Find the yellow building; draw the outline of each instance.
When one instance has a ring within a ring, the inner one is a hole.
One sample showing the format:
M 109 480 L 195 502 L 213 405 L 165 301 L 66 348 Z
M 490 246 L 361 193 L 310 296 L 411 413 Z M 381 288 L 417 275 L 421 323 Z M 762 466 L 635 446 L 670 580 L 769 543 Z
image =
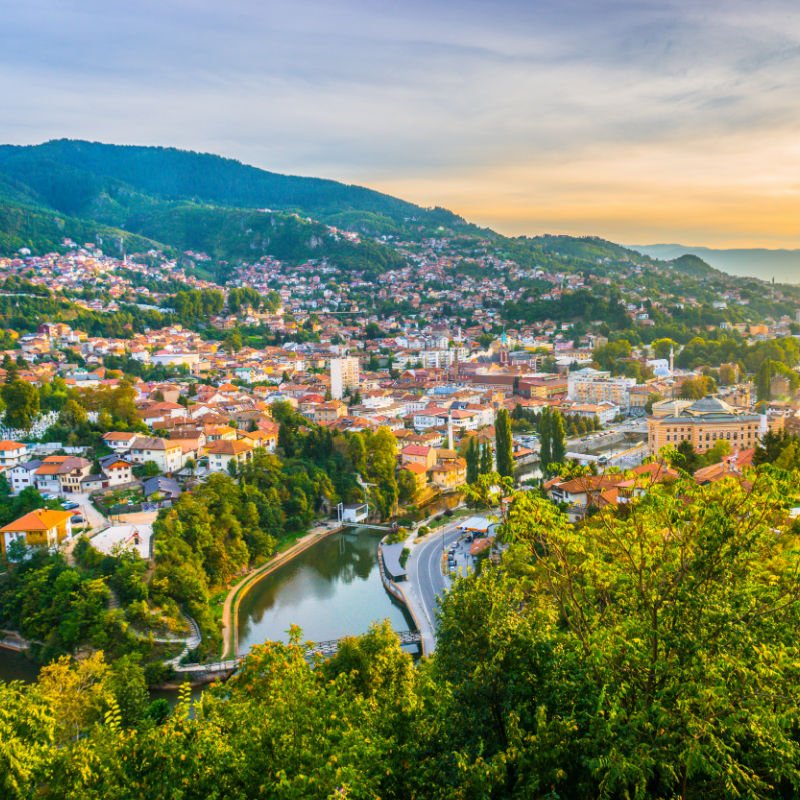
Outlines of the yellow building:
M 683 441 L 689 441 L 698 453 L 703 453 L 710 449 L 718 440 L 725 440 L 729 442 L 733 451 L 755 447 L 759 442 L 761 426 L 761 419 L 759 415 L 736 409 L 714 396 L 707 396 L 683 408 L 676 409 L 674 413 L 660 417 L 652 416 L 648 418 L 648 441 L 650 454 L 656 454 L 664 447 L 676 447 Z
M 453 461 L 439 462 L 430 470 L 432 482 L 437 486 L 443 490 L 450 490 L 458 488 L 466 483 L 466 462 L 463 458 L 458 458 Z
M 37 509 L 29 513 L 0 529 L 0 554 L 5 559 L 7 548 L 12 542 L 20 540 L 28 547 L 40 546 L 54 548 L 71 536 L 71 518 L 74 512 L 45 509 Z
M 428 481 L 428 471 L 425 465 L 419 463 L 411 462 L 403 465 L 400 469 L 406 471 L 413 476 L 415 480 L 417 493 L 421 492 L 427 485 Z

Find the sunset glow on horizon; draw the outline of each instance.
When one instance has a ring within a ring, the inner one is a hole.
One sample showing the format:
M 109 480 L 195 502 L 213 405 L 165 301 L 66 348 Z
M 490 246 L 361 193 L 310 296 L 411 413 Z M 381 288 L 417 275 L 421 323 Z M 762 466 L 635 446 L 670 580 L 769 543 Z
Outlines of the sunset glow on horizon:
M 676 242 L 717 247 L 800 248 L 800 105 L 795 101 L 800 80 L 800 6 L 792 2 L 601 0 L 400 3 L 231 0 L 228 4 L 182 0 L 168 4 L 146 0 L 127 7 L 91 0 L 70 8 L 53 0 L 1 1 L 4 21 L 0 81 L 5 110 L 2 142 L 27 145 L 62 136 L 121 143 L 173 146 L 229 156 L 268 170 L 330 178 L 369 186 L 420 204 L 446 206 L 469 220 L 509 234 L 563 233 L 600 236 L 624 243 Z

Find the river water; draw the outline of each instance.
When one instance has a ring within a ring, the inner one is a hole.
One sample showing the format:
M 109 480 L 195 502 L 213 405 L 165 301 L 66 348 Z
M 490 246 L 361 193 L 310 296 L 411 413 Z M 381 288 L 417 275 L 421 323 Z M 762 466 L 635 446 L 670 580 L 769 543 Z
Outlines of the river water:
M 414 627 L 406 611 L 387 594 L 381 582 L 376 553 L 382 533 L 362 528 L 356 528 L 327 537 L 257 583 L 242 600 L 239 611 L 239 653 L 244 654 L 254 645 L 269 640 L 288 641 L 288 630 L 292 624 L 302 628 L 303 640 L 323 641 L 364 633 L 372 622 L 388 618 L 396 630 L 406 630 Z
M 327 537 L 257 583 L 242 600 L 239 613 L 239 651 L 244 655 L 253 645 L 269 640 L 288 641 L 288 630 L 292 624 L 302 627 L 304 640 L 322 641 L 360 634 L 367 630 L 371 622 L 389 619 L 396 631 L 414 628 L 407 611 L 387 594 L 382 584 L 377 562 L 377 546 L 382 533 L 358 527 Z M 0 680 L 34 680 L 39 668 L 19 654 L 0 649 Z

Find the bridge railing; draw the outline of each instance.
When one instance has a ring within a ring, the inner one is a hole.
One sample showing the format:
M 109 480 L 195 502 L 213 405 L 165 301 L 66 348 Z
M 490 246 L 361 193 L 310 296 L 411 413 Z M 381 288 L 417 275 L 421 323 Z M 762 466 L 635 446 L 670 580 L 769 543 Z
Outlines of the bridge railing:
M 247 656 L 240 656 L 234 659 L 206 664 L 184 664 L 175 666 L 175 673 L 224 673 L 237 670 Z M 341 642 L 349 637 L 309 643 L 305 647 L 308 656 L 319 654 L 326 656 L 332 656 L 337 652 Z M 401 645 L 421 644 L 422 638 L 420 631 L 405 630 L 396 632 Z

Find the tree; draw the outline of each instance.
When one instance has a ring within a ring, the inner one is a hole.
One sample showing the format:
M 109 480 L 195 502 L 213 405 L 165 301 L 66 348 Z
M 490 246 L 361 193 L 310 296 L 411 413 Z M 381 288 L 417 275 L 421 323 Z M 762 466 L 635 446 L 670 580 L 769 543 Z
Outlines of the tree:
M 667 338 L 662 338 L 654 340 L 651 344 L 652 351 L 655 359 L 669 359 L 671 351 L 677 353 L 679 346 L 673 339 Z
M 499 645 L 500 662 L 481 677 L 481 696 L 458 693 L 452 705 L 466 706 L 484 730 L 496 720 L 492 746 L 480 756 L 491 764 L 499 751 L 512 758 L 491 794 L 508 797 L 510 779 L 518 796 L 535 796 L 534 786 L 544 784 L 562 796 L 665 797 L 777 797 L 786 793 L 769 787 L 794 786 L 800 781 L 800 744 L 794 734 L 797 717 L 793 696 L 796 673 L 785 668 L 796 652 L 793 631 L 800 618 L 796 574 L 799 564 L 798 536 L 782 517 L 796 495 L 790 480 L 763 474 L 747 487 L 732 478 L 702 489 L 688 479 L 674 489 L 654 486 L 631 514 L 615 519 L 602 512 L 577 531 L 553 505 L 529 492 L 514 499 L 505 537 L 516 552 L 507 562 L 516 578 L 487 573 L 470 586 L 455 586 L 438 629 L 437 660 L 442 652 L 442 678 L 460 687 L 462 665 L 474 659 L 486 640 L 480 633 L 486 623 Z M 473 633 L 461 634 L 458 654 L 453 653 L 455 622 L 469 610 Z M 528 690 L 507 680 L 513 664 L 526 664 Z M 498 708 L 515 708 L 514 720 L 493 713 Z M 511 755 L 516 742 L 524 742 L 521 755 Z M 490 593 L 493 599 L 482 612 L 481 603 Z
M 563 416 L 558 410 L 553 412 L 550 430 L 551 444 L 551 454 L 553 463 L 560 464 L 564 461 L 566 450 L 566 439 Z
M 243 343 L 241 332 L 237 329 L 227 332 L 223 342 L 223 347 L 230 353 L 235 353 L 242 349 Z
M 732 451 L 731 443 L 726 440 L 717 440 L 702 457 L 702 462 L 707 465 L 719 463 L 725 457 L 729 455 Z
M 497 414 L 495 423 L 496 439 L 496 451 L 497 472 L 504 477 L 513 477 L 514 470 L 513 459 L 513 446 L 511 430 L 511 423 L 507 409 L 500 409 Z
M 398 495 L 399 504 L 406 505 L 414 502 L 417 494 L 417 482 L 415 477 L 411 472 L 406 469 L 400 469 L 397 475 Z
M 466 481 L 469 485 L 475 483 L 478 477 L 480 467 L 479 463 L 480 459 L 480 455 L 477 443 L 475 437 L 471 437 L 465 453 L 466 467 Z
M 709 376 L 700 376 L 686 380 L 681 384 L 680 397 L 686 399 L 700 399 L 716 391 L 717 387 L 715 381 Z
M 398 488 L 396 476 L 396 440 L 392 433 L 385 427 L 380 427 L 373 433 L 367 435 L 366 442 L 366 478 L 367 482 L 374 484 L 371 491 L 373 502 L 382 519 L 388 518 L 394 511 L 398 498 Z
M 23 380 L 16 379 L 8 383 L 4 384 L 0 393 L 6 408 L 5 417 L 5 422 L 8 427 L 29 430 L 39 413 L 40 407 L 39 392 L 35 386 Z
M 563 462 L 566 454 L 566 435 L 563 416 L 558 410 L 547 407 L 542 413 L 539 423 L 540 451 L 540 464 L 543 473 L 547 475 L 552 474 L 551 466 L 557 465 Z
M 683 439 L 672 452 L 671 459 L 672 466 L 683 470 L 692 475 L 701 465 L 701 458 L 697 453 L 692 443 L 687 439 Z
M 481 448 L 479 468 L 479 474 L 482 475 L 493 472 L 494 468 L 494 460 L 491 446 L 488 442 L 484 442 Z
M 58 425 L 73 431 L 81 427 L 87 423 L 88 419 L 88 413 L 79 403 L 70 398 L 65 404 L 61 410 L 58 417 Z

